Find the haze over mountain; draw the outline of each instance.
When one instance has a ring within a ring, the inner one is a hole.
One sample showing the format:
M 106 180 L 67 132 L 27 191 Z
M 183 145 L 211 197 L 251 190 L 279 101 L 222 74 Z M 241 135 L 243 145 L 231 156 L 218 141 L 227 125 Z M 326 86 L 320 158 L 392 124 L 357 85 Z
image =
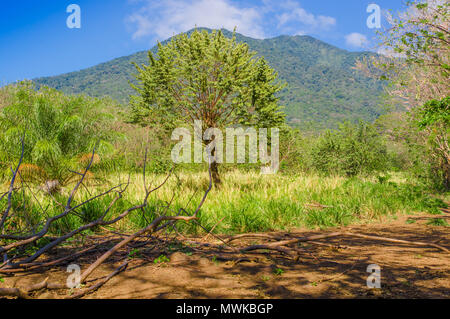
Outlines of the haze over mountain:
M 306 129 L 314 129 L 335 128 L 340 121 L 347 120 L 354 121 L 361 120 L 374 121 L 382 112 L 379 99 L 382 93 L 382 87 L 380 82 L 367 78 L 351 68 L 359 58 L 374 54 L 367 52 L 348 52 L 308 36 L 279 36 L 274 38 L 259 40 L 236 34 L 236 40 L 246 42 L 252 50 L 265 57 L 269 64 L 278 72 L 280 79 L 287 83 L 287 87 L 280 94 L 280 103 L 285 106 L 288 123 L 294 126 Z M 128 81 L 133 81 L 136 70 L 131 62 L 148 64 L 147 51 L 141 51 L 134 54 L 109 61 L 86 69 L 57 76 L 39 78 L 34 80 L 38 87 L 42 85 L 53 87 L 68 94 L 81 93 L 96 97 L 109 96 L 123 103 L 128 102 L 128 96 L 135 94 Z M 231 37 L 232 33 L 223 29 L 225 35 Z M 150 50 L 156 53 L 156 46 Z

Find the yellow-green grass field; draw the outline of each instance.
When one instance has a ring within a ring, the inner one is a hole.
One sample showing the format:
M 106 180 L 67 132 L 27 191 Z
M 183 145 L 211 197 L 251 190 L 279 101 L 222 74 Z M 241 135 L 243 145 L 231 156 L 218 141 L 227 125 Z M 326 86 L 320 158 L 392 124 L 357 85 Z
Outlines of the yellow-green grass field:
M 387 218 L 395 218 L 401 214 L 412 214 L 420 212 L 439 214 L 439 207 L 443 207 L 445 199 L 443 195 L 438 196 L 428 193 L 421 187 L 413 184 L 401 175 L 395 175 L 387 180 L 380 178 L 362 178 L 324 177 L 316 175 L 261 175 L 255 172 L 243 172 L 236 170 L 222 175 L 222 186 L 211 190 L 200 212 L 198 221 L 186 223 L 181 222 L 176 225 L 178 231 L 191 234 L 199 234 L 207 232 L 213 228 L 215 233 L 225 234 L 281 230 L 288 231 L 294 228 L 323 228 L 360 223 L 368 223 Z M 195 210 L 209 183 L 208 173 L 197 173 L 181 172 L 174 173 L 164 185 L 150 195 L 146 209 L 135 211 L 112 227 L 118 231 L 132 231 L 143 227 L 160 214 L 175 214 L 183 207 L 190 215 Z M 67 185 L 59 192 L 50 197 L 37 185 L 26 184 L 31 188 L 25 187 L 25 195 L 19 190 L 13 197 L 13 217 L 10 227 L 33 225 L 39 225 L 45 217 L 61 213 L 73 185 Z M 51 229 L 52 233 L 61 234 L 85 223 L 94 220 L 104 212 L 117 193 L 113 192 L 86 204 L 70 215 L 55 222 Z M 129 176 L 125 174 L 102 175 L 96 172 L 95 177 L 90 176 L 76 194 L 72 206 L 98 194 L 113 186 L 127 182 Z M 131 174 L 129 187 L 109 212 L 106 219 L 119 214 L 128 208 L 141 203 L 145 196 L 143 174 Z M 147 174 L 146 179 L 149 188 L 153 188 L 163 183 L 167 176 Z M 7 184 L 3 183 L 2 191 L 6 190 Z M 6 205 L 6 201 L 2 200 L 2 206 Z M 98 228 L 93 231 L 103 231 Z

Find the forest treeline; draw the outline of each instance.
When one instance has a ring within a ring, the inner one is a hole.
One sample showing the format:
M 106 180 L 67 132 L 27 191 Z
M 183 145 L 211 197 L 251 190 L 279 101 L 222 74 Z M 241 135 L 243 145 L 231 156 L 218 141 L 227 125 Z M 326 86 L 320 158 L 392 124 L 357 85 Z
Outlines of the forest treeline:
M 107 172 L 128 171 L 139 172 L 144 165 L 143 156 L 148 148 L 149 156 L 148 171 L 157 174 L 165 173 L 173 165 L 170 153 L 174 143 L 162 128 L 130 124 L 127 109 L 110 99 L 93 98 L 82 95 L 66 95 L 54 89 L 48 88 L 35 89 L 30 81 L 0 89 L 1 105 L 0 163 L 3 180 L 9 178 L 11 165 L 19 158 L 21 141 L 24 137 L 25 148 L 23 169 L 34 181 L 43 183 L 47 180 L 58 180 L 61 185 L 72 182 L 75 175 L 67 169 L 80 170 L 88 159 L 93 148 L 97 145 L 97 158 L 93 169 Z M 280 174 L 318 174 L 322 176 L 378 176 L 384 178 L 393 172 L 401 172 L 425 185 L 438 190 L 445 190 L 445 182 L 443 174 L 429 152 L 429 146 L 423 142 L 423 121 L 411 121 L 410 114 L 397 112 L 382 116 L 372 123 L 362 121 L 357 124 L 342 122 L 337 129 L 327 131 L 321 134 L 303 134 L 299 131 L 285 126 L 280 135 Z M 223 171 L 238 169 L 246 171 L 259 171 L 260 164 L 224 164 Z M 428 108 L 448 110 L 449 98 L 427 104 Z M 204 171 L 206 166 L 195 164 L 183 164 L 177 169 L 192 171 Z M 432 121 L 443 121 L 448 129 L 449 118 L 447 114 L 442 120 L 432 115 L 425 115 Z
M 87 155 L 97 144 L 97 170 L 140 170 L 144 164 L 142 157 L 148 147 L 150 156 L 149 171 L 162 173 L 172 166 L 170 151 L 175 142 L 170 139 L 173 128 L 179 126 L 189 126 L 192 116 L 198 116 L 211 126 L 250 125 L 257 127 L 280 126 L 281 173 L 357 176 L 388 176 L 390 172 L 401 172 L 436 191 L 450 188 L 450 159 L 448 142 L 449 128 L 449 59 L 448 4 L 433 0 L 426 3 L 409 2 L 410 10 L 396 18 L 389 18 L 393 27 L 380 35 L 380 43 L 391 56 L 366 56 L 357 62 L 356 69 L 367 76 L 387 81 L 385 104 L 404 104 L 404 111 L 399 110 L 380 116 L 374 121 L 341 121 L 338 126 L 318 133 L 289 127 L 283 120 L 283 99 L 278 94 L 288 86 L 271 67 L 267 60 L 238 39 L 235 33 L 230 37 L 221 31 L 200 30 L 174 37 L 171 41 L 158 45 L 158 53 L 150 52 L 146 64 L 136 65 L 135 95 L 129 105 L 122 105 L 109 98 L 95 98 L 84 95 L 68 95 L 47 87 L 36 88 L 33 82 L 23 82 L 7 86 L 0 90 L 0 161 L 2 175 L 5 179 L 10 173 L 10 167 L 18 158 L 22 137 L 25 145 L 24 162 L 31 175 L 44 181 L 57 180 L 61 185 L 70 182 L 74 176 L 67 169 L 75 170 L 81 168 Z M 185 164 L 179 169 L 202 170 L 206 167 Z M 218 95 L 213 104 L 210 96 L 202 99 L 202 91 Z M 244 170 L 259 169 L 257 165 L 245 164 L 238 167 Z M 226 164 L 220 169 L 227 171 L 238 166 Z M 210 114 L 223 114 L 229 111 L 229 115 L 219 118 Z M 192 97 L 200 91 L 198 101 Z M 215 68 L 216 63 L 223 65 L 220 69 Z

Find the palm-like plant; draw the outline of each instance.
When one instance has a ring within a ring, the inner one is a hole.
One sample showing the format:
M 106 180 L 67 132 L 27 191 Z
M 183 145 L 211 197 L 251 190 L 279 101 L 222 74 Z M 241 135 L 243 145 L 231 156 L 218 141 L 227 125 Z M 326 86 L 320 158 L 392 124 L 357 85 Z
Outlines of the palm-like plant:
M 25 168 L 23 176 L 30 176 L 33 180 L 46 181 L 52 180 L 56 181 L 61 185 L 68 183 L 74 176 L 73 170 L 78 170 L 85 164 L 83 159 L 85 154 L 91 152 L 98 141 L 97 151 L 100 156 L 112 151 L 113 147 L 110 143 L 114 138 L 113 133 L 107 129 L 114 116 L 106 112 L 109 106 L 106 100 L 96 99 L 83 96 L 67 96 L 53 89 L 44 87 L 36 91 L 30 82 L 23 82 L 3 89 L 9 96 L 9 103 L 0 107 L 0 161 L 5 171 L 17 158 L 17 146 L 24 135 L 24 158 Z

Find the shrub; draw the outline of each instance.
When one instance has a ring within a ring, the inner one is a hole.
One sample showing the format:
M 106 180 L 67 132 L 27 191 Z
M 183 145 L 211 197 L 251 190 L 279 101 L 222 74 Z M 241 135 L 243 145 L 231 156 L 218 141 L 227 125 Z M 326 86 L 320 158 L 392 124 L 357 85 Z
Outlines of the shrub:
M 426 160 L 429 164 L 429 174 L 435 188 L 442 188 L 446 190 L 450 190 L 450 148 L 448 143 L 450 135 L 450 96 L 440 100 L 432 100 L 424 104 L 416 113 L 416 124 L 422 132 L 426 138 L 425 146 L 427 159 Z
M 68 182 L 74 175 L 67 169 L 78 170 L 87 165 L 87 160 L 94 147 L 98 143 L 97 152 L 100 157 L 113 152 L 113 147 L 110 143 L 115 139 L 114 131 L 109 130 L 110 124 L 114 119 L 113 115 L 108 112 L 111 108 L 108 100 L 95 99 L 83 96 L 67 96 L 53 89 L 44 87 L 36 91 L 30 82 L 22 82 L 2 89 L 2 94 L 8 96 L 7 102 L 0 110 L 0 161 L 3 167 L 2 172 L 9 175 L 9 166 L 16 163 L 19 157 L 21 140 L 24 136 L 24 146 L 23 173 L 41 181 L 46 180 L 56 180 L 61 184 Z M 94 159 L 98 161 L 98 156 Z
M 354 176 L 360 174 L 366 175 L 378 171 L 383 171 L 387 169 L 387 150 L 383 139 L 373 126 L 367 123 L 361 122 L 357 125 L 346 123 L 342 124 L 339 130 L 333 132 L 328 131 L 321 136 L 317 141 L 312 150 L 312 165 L 318 171 L 327 174 L 344 174 L 348 176 Z

